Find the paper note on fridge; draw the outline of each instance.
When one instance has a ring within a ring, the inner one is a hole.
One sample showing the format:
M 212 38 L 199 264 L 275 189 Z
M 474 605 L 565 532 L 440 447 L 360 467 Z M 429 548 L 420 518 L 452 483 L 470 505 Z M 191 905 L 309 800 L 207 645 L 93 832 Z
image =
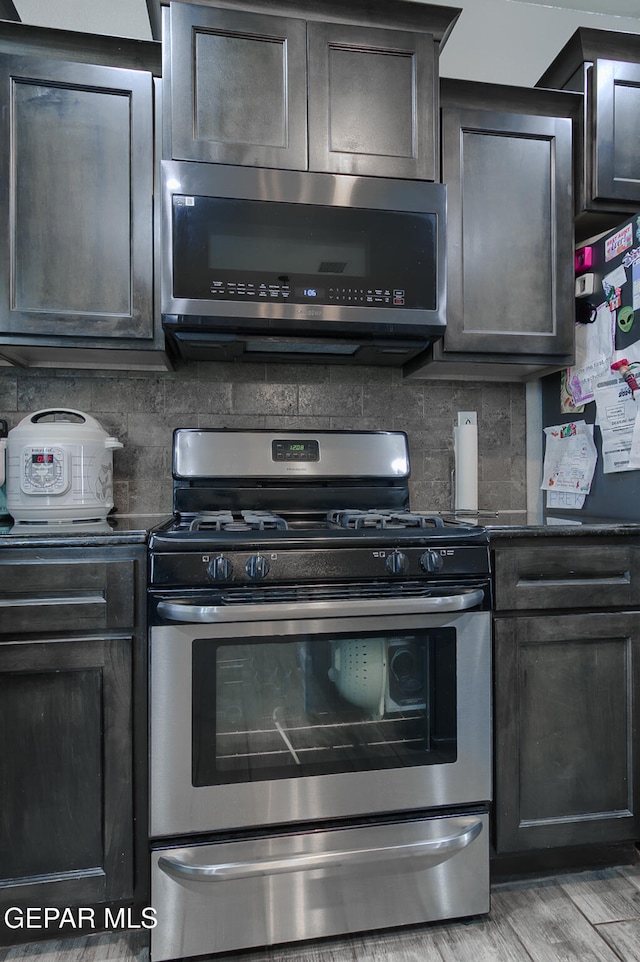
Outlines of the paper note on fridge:
M 594 389 L 598 422 L 602 437 L 602 465 L 604 474 L 633 470 L 640 465 L 636 465 L 631 461 L 635 423 L 639 405 L 633 398 L 631 390 L 625 381 L 616 374 L 595 382 Z
M 622 287 L 627 282 L 627 275 L 624 266 L 621 265 L 603 278 L 602 283 L 605 291 L 609 288 L 617 289 Z
M 615 313 L 609 310 L 607 304 L 603 303 L 598 307 L 595 322 L 591 324 L 577 324 L 575 330 L 575 364 L 567 370 L 567 381 L 570 394 L 576 406 L 594 400 L 592 381 L 610 372 L 611 357 L 615 348 Z
M 552 490 L 585 494 L 589 493 L 597 461 L 597 451 L 593 438 L 593 426 L 583 421 L 577 421 L 545 428 L 546 442 L 541 489 L 548 491 Z

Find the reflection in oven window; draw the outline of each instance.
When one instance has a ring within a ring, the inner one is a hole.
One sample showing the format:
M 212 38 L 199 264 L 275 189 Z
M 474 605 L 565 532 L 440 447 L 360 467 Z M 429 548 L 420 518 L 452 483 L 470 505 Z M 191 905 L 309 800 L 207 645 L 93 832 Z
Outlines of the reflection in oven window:
M 193 642 L 192 778 L 194 786 L 452 762 L 456 760 L 456 677 L 455 628 L 448 627 L 410 632 L 336 634 L 332 636 L 278 637 L 270 641 L 248 638 L 237 644 L 200 639 Z

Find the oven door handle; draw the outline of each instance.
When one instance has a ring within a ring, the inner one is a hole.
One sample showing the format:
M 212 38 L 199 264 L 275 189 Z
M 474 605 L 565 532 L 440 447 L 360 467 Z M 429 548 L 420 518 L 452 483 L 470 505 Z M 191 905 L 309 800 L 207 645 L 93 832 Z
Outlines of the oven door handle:
M 206 623 L 277 620 L 296 618 L 325 617 L 342 617 L 374 615 L 378 613 L 388 615 L 409 615 L 463 611 L 478 606 L 483 602 L 485 594 L 483 589 L 475 589 L 444 596 L 379 598 L 293 602 L 278 602 L 263 604 L 200 605 L 177 601 L 159 601 L 157 607 L 157 613 L 170 621 L 188 623 Z
M 214 882 L 235 880 L 322 869 L 347 868 L 400 859 L 416 859 L 422 863 L 421 869 L 433 867 L 447 860 L 470 844 L 482 830 L 482 820 L 473 820 L 470 825 L 467 817 L 459 830 L 439 838 L 388 846 L 360 848 L 314 853 L 307 853 L 248 861 L 202 865 L 196 864 L 171 856 L 160 856 L 158 866 L 166 874 L 178 882 Z

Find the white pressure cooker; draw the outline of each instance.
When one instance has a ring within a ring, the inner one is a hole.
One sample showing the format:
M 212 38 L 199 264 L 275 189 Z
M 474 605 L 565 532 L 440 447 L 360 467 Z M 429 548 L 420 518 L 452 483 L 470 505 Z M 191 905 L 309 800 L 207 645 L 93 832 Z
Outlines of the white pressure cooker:
M 68 522 L 104 519 L 113 507 L 113 450 L 124 446 L 116 438 L 110 437 L 95 419 L 85 413 L 71 409 L 45 409 L 29 415 L 8 433 L 6 456 L 6 488 L 7 510 L 16 522 Z

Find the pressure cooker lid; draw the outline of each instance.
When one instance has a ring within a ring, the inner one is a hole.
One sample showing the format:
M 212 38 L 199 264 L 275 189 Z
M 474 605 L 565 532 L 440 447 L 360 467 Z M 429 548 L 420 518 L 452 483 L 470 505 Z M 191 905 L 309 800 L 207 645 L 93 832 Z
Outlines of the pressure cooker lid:
M 116 438 L 110 437 L 97 420 L 84 412 L 69 408 L 49 408 L 34 412 L 22 419 L 16 427 L 9 432 L 9 442 L 28 444 L 62 444 L 66 442 L 77 444 L 96 442 L 109 449 L 121 448 L 122 444 Z

